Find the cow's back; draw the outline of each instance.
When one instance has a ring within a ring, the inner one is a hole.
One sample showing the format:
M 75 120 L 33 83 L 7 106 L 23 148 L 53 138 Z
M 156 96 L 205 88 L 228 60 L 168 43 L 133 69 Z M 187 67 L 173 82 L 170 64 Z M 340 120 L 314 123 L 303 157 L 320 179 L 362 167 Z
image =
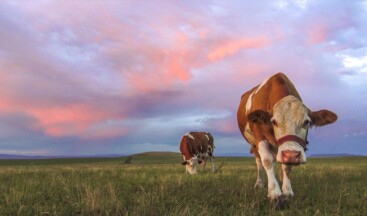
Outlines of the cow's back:
M 196 153 L 205 153 L 207 151 L 208 147 L 208 139 L 205 132 L 190 132 L 190 134 L 196 139 L 192 140 L 193 146 L 194 149 Z

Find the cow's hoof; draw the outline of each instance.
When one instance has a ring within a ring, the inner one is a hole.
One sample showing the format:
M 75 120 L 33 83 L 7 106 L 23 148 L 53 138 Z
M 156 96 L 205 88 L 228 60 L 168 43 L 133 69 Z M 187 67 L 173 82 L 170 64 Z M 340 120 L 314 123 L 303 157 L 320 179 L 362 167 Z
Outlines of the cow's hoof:
M 270 202 L 272 206 L 275 210 L 282 210 L 286 208 L 289 204 L 290 200 L 290 197 L 284 196 L 283 195 L 281 196 L 276 198 L 270 199 Z
M 288 199 L 293 197 L 294 195 L 294 193 L 292 192 L 285 192 L 284 191 L 283 196 Z
M 264 184 L 261 182 L 256 182 L 254 186 L 254 188 L 261 188 L 259 189 L 264 188 Z

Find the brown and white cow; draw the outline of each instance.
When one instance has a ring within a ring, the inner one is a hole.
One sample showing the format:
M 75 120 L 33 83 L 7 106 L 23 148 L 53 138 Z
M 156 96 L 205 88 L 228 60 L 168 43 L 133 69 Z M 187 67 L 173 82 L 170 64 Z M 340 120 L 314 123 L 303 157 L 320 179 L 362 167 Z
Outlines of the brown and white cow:
M 237 115 L 239 129 L 244 137 L 251 146 L 251 152 L 255 155 L 258 171 L 258 175 L 255 187 L 262 188 L 263 184 L 262 174 L 264 167 L 266 172 L 268 180 L 268 197 L 273 201 L 279 201 L 282 195 L 285 197 L 291 197 L 294 195 L 289 177 L 293 165 L 297 165 L 306 163 L 307 138 L 308 130 L 312 125 L 321 126 L 335 122 L 337 119 L 337 115 L 331 111 L 323 110 L 313 112 L 304 105 L 295 87 L 289 79 L 282 73 L 277 73 L 264 81 L 264 82 L 242 95 Z M 273 170 L 273 164 L 275 160 L 281 164 L 283 182 L 281 191 Z
M 205 168 L 207 158 L 210 159 L 212 166 L 212 171 L 215 171 L 214 162 L 214 158 L 213 154 L 215 146 L 213 137 L 210 133 L 206 132 L 188 132 L 182 137 L 180 145 L 180 150 L 183 156 L 184 161 L 182 164 L 186 166 L 186 172 L 193 174 L 197 173 L 196 169 L 199 163 L 203 163 L 202 170 Z

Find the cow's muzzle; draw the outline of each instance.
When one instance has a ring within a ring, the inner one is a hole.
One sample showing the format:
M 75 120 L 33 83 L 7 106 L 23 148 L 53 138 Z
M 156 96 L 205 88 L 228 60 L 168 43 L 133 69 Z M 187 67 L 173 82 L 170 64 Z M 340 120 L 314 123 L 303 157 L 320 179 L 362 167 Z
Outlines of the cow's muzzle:
M 282 163 L 287 164 L 298 165 L 300 164 L 301 156 L 301 152 L 299 151 L 289 150 L 285 150 L 281 152 L 282 162 Z

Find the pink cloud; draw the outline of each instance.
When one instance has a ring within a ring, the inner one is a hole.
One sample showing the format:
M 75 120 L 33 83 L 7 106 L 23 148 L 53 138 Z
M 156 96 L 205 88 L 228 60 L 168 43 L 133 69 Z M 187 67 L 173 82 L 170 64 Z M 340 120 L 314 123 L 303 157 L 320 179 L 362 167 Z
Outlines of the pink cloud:
M 123 122 L 126 116 L 122 115 L 124 107 L 118 108 L 116 104 L 110 103 L 103 106 L 95 103 L 85 102 L 81 102 L 73 104 L 66 103 L 57 105 L 49 104 L 33 104 L 28 101 L 17 101 L 17 98 L 8 99 L 4 96 L 0 98 L 0 113 L 4 115 L 23 113 L 32 118 L 34 120 L 29 125 L 25 126 L 36 131 L 42 130 L 45 135 L 57 138 L 71 136 L 87 139 L 111 138 L 125 135 L 130 131 L 127 127 L 121 124 L 110 123 L 110 119 L 114 122 Z M 36 101 L 45 100 L 39 97 Z M 104 103 L 102 99 L 100 103 Z M 95 100 L 99 100 L 97 97 Z
M 90 123 L 100 120 L 101 116 L 99 116 L 99 113 L 95 112 L 82 105 L 70 105 L 66 107 L 51 108 L 39 109 L 32 109 L 28 111 L 39 121 L 40 127 L 44 128 L 46 134 L 54 136 L 75 135 L 81 132 L 87 128 Z
M 236 40 L 227 41 L 221 42 L 217 45 L 215 47 L 207 56 L 210 61 L 216 61 L 224 58 L 228 56 L 233 55 L 240 51 L 244 49 L 258 49 L 263 48 L 269 44 L 271 42 L 266 37 L 258 36 L 259 37 L 249 38 L 243 38 Z
M 228 119 L 221 119 L 217 124 L 216 130 L 217 130 L 223 133 L 228 134 L 237 134 L 239 130 L 235 120 L 227 118 Z
M 94 71 L 87 72 L 92 65 L 87 65 L 83 62 L 80 68 L 74 67 L 56 56 L 61 50 L 54 49 L 50 54 L 47 45 L 56 42 L 46 40 L 44 46 L 37 48 L 39 37 L 36 37 L 37 42 L 24 38 L 19 38 L 29 45 L 29 52 L 25 53 L 14 46 L 11 51 L 14 56 L 17 52 L 28 62 L 19 62 L 15 59 L 6 60 L 6 67 L 0 68 L 2 76 L 2 95 L 0 99 L 0 112 L 24 112 L 35 118 L 37 129 L 41 128 L 46 134 L 53 137 L 74 136 L 86 137 L 87 135 L 91 137 L 98 136 L 102 137 L 124 135 L 127 130 L 121 126 L 107 126 L 102 123 L 111 118 L 123 120 L 122 112 L 117 112 L 111 107 L 103 108 L 94 103 L 81 101 L 77 103 L 72 101 L 81 100 L 87 95 L 104 87 L 96 85 L 93 89 L 86 86 L 93 86 L 90 77 Z M 71 16 L 67 5 L 61 5 L 61 9 L 53 15 L 49 13 L 34 13 L 45 7 L 50 9 L 49 5 L 44 5 L 28 11 L 23 7 L 26 16 L 36 19 L 45 18 L 43 23 L 34 22 L 29 25 L 42 32 L 39 36 L 49 35 L 57 37 L 57 43 L 68 46 L 70 44 L 74 48 L 78 48 L 79 41 L 85 39 L 84 43 L 99 41 L 102 52 L 98 53 L 97 60 L 113 61 L 116 65 L 115 69 L 123 69 L 122 78 L 132 92 L 141 94 L 164 89 L 168 89 L 177 82 L 188 82 L 191 76 L 190 69 L 190 63 L 187 57 L 187 53 L 179 47 L 173 48 L 167 52 L 163 52 L 159 47 L 149 46 L 141 46 L 141 39 L 135 39 L 134 34 L 139 33 L 139 29 L 126 28 L 127 25 L 112 14 L 101 12 L 98 17 L 94 16 L 87 24 L 88 32 L 92 26 L 98 36 L 96 41 L 92 40 L 76 28 L 80 24 L 82 17 L 78 16 Z M 187 36 L 178 32 L 174 43 L 178 44 L 187 40 Z M 64 37 L 63 29 L 69 29 L 74 36 L 69 39 Z M 120 109 L 127 110 L 132 109 L 129 103 Z M 100 94 L 96 100 L 108 97 L 107 95 Z M 112 75 L 120 71 L 113 70 L 109 71 Z M 89 17 L 89 11 L 81 10 Z M 116 98 L 121 102 L 125 98 Z M 134 58 L 123 58 L 130 55 Z M 139 53 L 143 58 L 143 62 L 139 57 Z M 104 54 L 108 54 L 103 58 L 99 58 Z M 103 43 L 107 39 L 110 43 Z M 60 31 L 59 26 L 64 26 Z M 10 70 L 13 75 L 8 75 Z M 127 35 L 123 36 L 124 30 Z M 82 67 L 85 71 L 80 71 Z M 69 94 L 74 91 L 74 95 Z
M 306 41 L 308 45 L 313 45 L 325 43 L 327 46 L 331 42 L 336 43 L 343 34 L 347 34 L 355 31 L 356 23 L 357 25 L 355 17 L 349 15 L 354 12 L 352 12 L 352 8 L 350 4 L 345 4 L 345 2 L 339 2 L 343 6 L 334 8 L 329 10 L 333 10 L 333 13 L 329 15 L 325 15 L 325 11 L 315 10 L 310 10 L 300 21 L 297 26 L 301 26 L 301 28 L 297 28 L 296 30 L 300 35 L 305 34 L 306 36 Z
M 74 86 L 66 86 L 68 83 L 67 78 L 64 80 L 58 80 L 59 83 L 45 80 L 30 76 L 21 75 L 13 71 L 12 76 L 8 75 L 2 76 L 0 91 L 0 113 L 4 115 L 20 113 L 18 114 L 24 114 L 35 120 L 28 127 L 36 131 L 42 130 L 47 136 L 56 137 L 74 136 L 84 138 L 94 138 L 112 136 L 120 136 L 127 133 L 126 127 L 117 126 L 95 127 L 95 125 L 100 125 L 110 119 L 122 121 L 124 118 L 123 111 L 119 111 L 115 104 L 110 102 L 104 98 L 97 95 L 93 100 L 84 100 L 85 95 L 77 95 L 77 93 L 86 94 L 85 89 L 82 91 Z M 104 106 L 96 101 L 106 101 L 110 103 Z M 73 96 L 69 95 L 65 90 L 70 90 L 76 94 Z M 59 76 L 50 74 L 47 78 L 54 79 Z M 79 80 L 79 85 L 83 81 Z M 71 102 L 76 100 L 80 102 Z
M 170 57 L 167 64 L 168 64 L 168 66 L 167 70 L 170 76 L 171 76 L 179 80 L 186 82 L 191 78 L 191 75 L 189 69 L 185 67 L 185 63 L 184 65 L 185 60 L 177 56 L 170 56 Z
M 14 111 L 15 107 L 12 102 L 5 98 L 0 98 L 0 112 L 3 113 L 8 113 Z
M 307 40 L 308 44 L 312 45 L 315 44 L 319 44 L 327 40 L 330 36 L 330 30 L 326 27 L 328 26 L 323 25 L 320 23 L 314 25 L 308 30 L 307 35 Z
M 17 106 L 16 102 L 7 102 L 9 109 L 5 111 L 9 111 L 21 110 L 34 118 L 36 122 L 32 126 L 35 130 L 42 129 L 46 135 L 54 137 L 74 136 L 94 138 L 112 136 L 120 136 L 126 133 L 127 131 L 125 127 L 117 126 L 116 127 L 110 126 L 103 127 L 103 126 L 96 127 L 93 125 L 97 125 L 109 119 L 120 120 L 124 120 L 120 113 L 118 116 L 107 109 L 106 111 L 100 110 L 96 107 L 91 106 L 87 104 L 72 104 L 55 107 L 41 106 L 43 107 L 30 107 L 26 108 Z
M 122 79 L 126 80 L 130 87 L 130 91 L 142 93 L 145 92 L 147 93 L 151 91 L 162 90 L 169 89 L 173 87 L 179 82 L 183 83 L 187 83 L 191 77 L 190 67 L 190 63 L 184 64 L 186 60 L 183 56 L 168 55 L 166 56 L 162 56 L 162 58 L 155 61 L 151 62 L 151 66 L 146 66 L 138 71 L 133 70 L 128 73 L 122 74 Z

